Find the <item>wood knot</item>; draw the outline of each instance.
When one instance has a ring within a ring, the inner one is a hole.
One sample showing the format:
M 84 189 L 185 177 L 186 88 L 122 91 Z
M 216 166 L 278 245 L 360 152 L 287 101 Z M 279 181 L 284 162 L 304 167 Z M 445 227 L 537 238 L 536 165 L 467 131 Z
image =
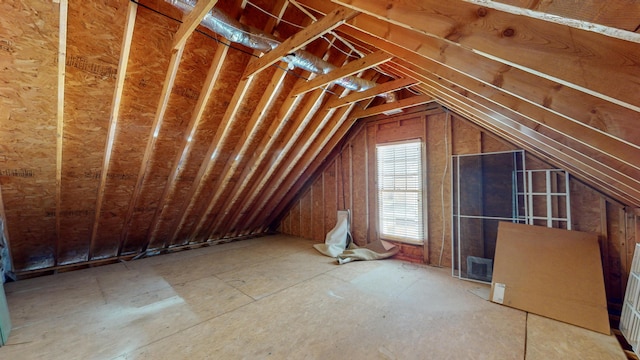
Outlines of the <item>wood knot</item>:
M 506 37 L 511 37 L 515 35 L 515 30 L 512 28 L 506 28 L 502 33 L 503 36 Z
M 481 7 L 477 10 L 477 15 L 480 17 L 485 17 L 488 13 L 487 8 Z
M 393 8 L 393 4 L 389 3 L 386 7 L 386 10 L 391 10 Z

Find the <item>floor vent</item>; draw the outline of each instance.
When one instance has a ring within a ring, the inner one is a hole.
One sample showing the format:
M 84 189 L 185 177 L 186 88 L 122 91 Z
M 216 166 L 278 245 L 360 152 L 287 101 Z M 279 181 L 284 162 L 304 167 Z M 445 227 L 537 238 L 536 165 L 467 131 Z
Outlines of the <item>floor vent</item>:
M 467 273 L 469 279 L 473 279 L 482 281 L 487 282 L 491 282 L 492 279 L 493 261 L 494 260 L 490 259 L 472 256 L 467 256 Z

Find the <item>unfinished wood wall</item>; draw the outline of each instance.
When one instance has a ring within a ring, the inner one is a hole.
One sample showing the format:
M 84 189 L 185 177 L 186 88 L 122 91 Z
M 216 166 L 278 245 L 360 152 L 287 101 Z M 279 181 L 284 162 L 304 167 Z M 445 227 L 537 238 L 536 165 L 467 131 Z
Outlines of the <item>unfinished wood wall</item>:
M 300 194 L 280 223 L 279 230 L 285 233 L 323 242 L 325 234 L 335 225 L 336 210 L 347 208 L 352 210 L 352 234 L 357 245 L 363 245 L 376 238 L 376 218 L 373 205 L 376 196 L 373 171 L 376 139 L 423 137 L 426 141 L 426 157 L 428 216 L 427 241 L 424 247 L 402 244 L 401 257 L 434 265 L 447 267 L 451 266 L 451 183 L 449 163 L 451 154 L 468 154 L 515 150 L 514 146 L 481 129 L 459 116 L 439 110 L 435 112 L 422 109 L 421 112 L 389 118 L 381 117 L 374 121 L 358 127 L 351 133 L 339 152 L 327 160 L 326 165 Z M 608 301 L 613 304 L 622 303 L 635 243 L 640 241 L 640 209 L 630 208 L 604 195 L 573 176 L 570 181 L 572 224 L 574 230 L 598 233 L 601 241 L 601 251 Z M 551 169 L 554 165 L 526 154 L 526 165 L 528 169 Z M 415 133 L 416 128 L 422 129 L 422 133 Z
M 0 89 L 0 119 L 3 129 L 0 133 L 0 159 L 1 169 L 0 178 L 8 226 L 19 221 L 24 224 L 11 235 L 25 240 L 19 244 L 21 251 L 13 251 L 13 263 L 41 266 L 51 266 L 54 262 L 53 254 L 56 246 L 56 219 L 54 215 L 56 206 L 56 119 L 58 39 L 58 4 L 44 0 L 35 0 L 19 6 L 20 1 L 4 1 L 0 3 L 0 13 L 13 15 L 0 17 L 0 76 L 3 80 Z

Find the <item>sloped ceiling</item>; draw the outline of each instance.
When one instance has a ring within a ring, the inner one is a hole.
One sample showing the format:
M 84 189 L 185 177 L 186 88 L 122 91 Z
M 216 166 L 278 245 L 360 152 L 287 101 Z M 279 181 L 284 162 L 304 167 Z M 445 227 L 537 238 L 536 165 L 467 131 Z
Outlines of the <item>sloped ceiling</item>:
M 281 214 L 300 188 L 358 119 L 388 111 L 428 103 L 448 107 L 479 125 L 571 173 L 627 205 L 640 207 L 640 3 L 623 0 L 600 2 L 506 0 L 502 1 L 314 0 L 200 0 L 188 14 L 161 0 L 119 0 L 59 1 L 37 0 L 26 2 L 10 0 L 0 4 L 0 119 L 3 125 L 0 134 L 0 178 L 10 246 L 16 273 L 103 260 L 206 241 L 261 233 Z M 235 20 L 280 39 L 281 45 L 264 54 L 197 24 L 213 6 Z M 301 48 L 333 65 L 334 70 L 317 75 L 281 61 Z M 354 75 L 375 86 L 364 91 L 350 91 L 332 81 Z

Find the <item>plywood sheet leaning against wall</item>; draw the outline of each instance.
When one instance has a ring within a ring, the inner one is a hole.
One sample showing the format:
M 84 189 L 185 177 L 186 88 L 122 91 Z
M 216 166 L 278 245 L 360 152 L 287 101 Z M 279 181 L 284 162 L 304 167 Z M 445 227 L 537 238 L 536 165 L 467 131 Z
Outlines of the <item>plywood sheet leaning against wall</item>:
M 16 270 L 27 270 L 53 266 L 55 262 L 56 225 L 55 221 L 56 165 L 56 114 L 59 5 L 49 0 L 17 1 L 0 1 L 0 13 L 12 15 L 0 17 L 0 101 L 0 182 L 6 211 L 7 223 L 12 249 L 13 265 Z
M 606 334 L 610 333 L 607 306 L 597 234 L 504 222 L 499 224 L 490 300 L 494 302 L 569 323 Z

